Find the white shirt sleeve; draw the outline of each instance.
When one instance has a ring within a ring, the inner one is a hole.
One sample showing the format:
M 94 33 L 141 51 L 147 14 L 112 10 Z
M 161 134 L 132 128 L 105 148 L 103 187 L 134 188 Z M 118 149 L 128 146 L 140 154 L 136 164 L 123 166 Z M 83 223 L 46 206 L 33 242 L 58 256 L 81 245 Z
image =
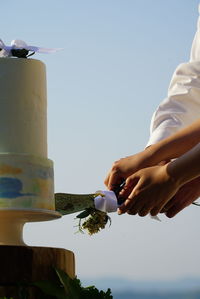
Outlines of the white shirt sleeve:
M 178 66 L 173 75 L 169 88 L 167 97 L 158 107 L 154 113 L 151 121 L 150 132 L 150 138 L 147 145 L 148 146 L 157 142 L 171 135 L 182 128 L 190 124 L 199 118 L 200 118 L 200 17 L 198 20 L 197 31 L 194 38 L 193 42 L 190 56 L 190 60 L 188 63 L 184 63 Z

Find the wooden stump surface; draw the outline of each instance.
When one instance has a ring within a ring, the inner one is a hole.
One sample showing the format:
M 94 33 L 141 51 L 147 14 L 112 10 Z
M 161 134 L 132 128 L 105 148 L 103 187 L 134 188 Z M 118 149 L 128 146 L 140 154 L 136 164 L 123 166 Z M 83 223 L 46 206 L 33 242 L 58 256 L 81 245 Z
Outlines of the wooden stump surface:
M 9 294 L 10 286 L 17 283 L 15 282 L 33 282 L 37 281 L 46 280 L 50 281 L 55 279 L 55 274 L 54 267 L 58 268 L 66 272 L 71 278 L 75 278 L 75 260 L 73 252 L 65 249 L 44 247 L 15 246 L 0 246 L 0 297 L 7 296 L 12 296 Z M 31 294 L 30 298 L 38 298 Z

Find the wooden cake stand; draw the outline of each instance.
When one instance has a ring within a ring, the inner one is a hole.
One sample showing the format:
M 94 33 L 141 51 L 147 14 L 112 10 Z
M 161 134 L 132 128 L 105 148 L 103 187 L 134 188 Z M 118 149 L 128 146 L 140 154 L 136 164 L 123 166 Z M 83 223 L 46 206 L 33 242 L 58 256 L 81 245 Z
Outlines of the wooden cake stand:
M 26 245 L 23 240 L 23 227 L 25 223 L 30 222 L 48 221 L 60 218 L 62 216 L 57 212 L 48 210 L 4 209 L 0 209 L 0 286 L 0 297 L 6 296 L 11 297 L 18 298 L 12 286 L 18 282 L 29 283 L 37 281 L 46 280 L 50 281 L 55 279 L 55 274 L 54 267 L 58 268 L 66 272 L 71 278 L 75 278 L 75 260 L 73 252 L 65 249 L 44 247 L 34 247 Z M 36 290 L 31 290 L 29 298 L 37 298 Z

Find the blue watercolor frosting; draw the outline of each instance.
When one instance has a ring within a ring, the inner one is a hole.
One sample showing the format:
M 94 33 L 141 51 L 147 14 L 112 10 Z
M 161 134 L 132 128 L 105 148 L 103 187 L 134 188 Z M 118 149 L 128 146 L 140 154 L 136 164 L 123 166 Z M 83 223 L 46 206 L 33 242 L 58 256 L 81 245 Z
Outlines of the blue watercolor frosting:
M 21 181 L 22 180 L 20 180 L 16 178 L 5 177 L 1 177 L 0 180 L 0 197 L 7 198 L 14 198 L 22 196 L 31 196 L 35 195 L 31 193 L 21 193 L 23 189 L 23 185 Z

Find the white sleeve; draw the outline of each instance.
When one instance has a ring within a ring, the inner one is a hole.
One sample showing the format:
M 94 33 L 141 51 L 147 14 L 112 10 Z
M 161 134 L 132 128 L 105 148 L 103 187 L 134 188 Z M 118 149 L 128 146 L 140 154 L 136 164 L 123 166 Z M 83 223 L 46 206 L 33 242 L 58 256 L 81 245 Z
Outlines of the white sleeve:
M 190 124 L 194 121 L 200 118 L 200 19 L 198 19 L 197 31 L 194 38 L 191 51 L 190 60 L 188 63 L 184 63 L 178 66 L 173 75 L 169 88 L 167 97 L 158 107 L 154 113 L 151 121 L 150 132 L 150 138 L 147 145 L 148 146 L 157 142 L 171 135 L 182 128 Z

